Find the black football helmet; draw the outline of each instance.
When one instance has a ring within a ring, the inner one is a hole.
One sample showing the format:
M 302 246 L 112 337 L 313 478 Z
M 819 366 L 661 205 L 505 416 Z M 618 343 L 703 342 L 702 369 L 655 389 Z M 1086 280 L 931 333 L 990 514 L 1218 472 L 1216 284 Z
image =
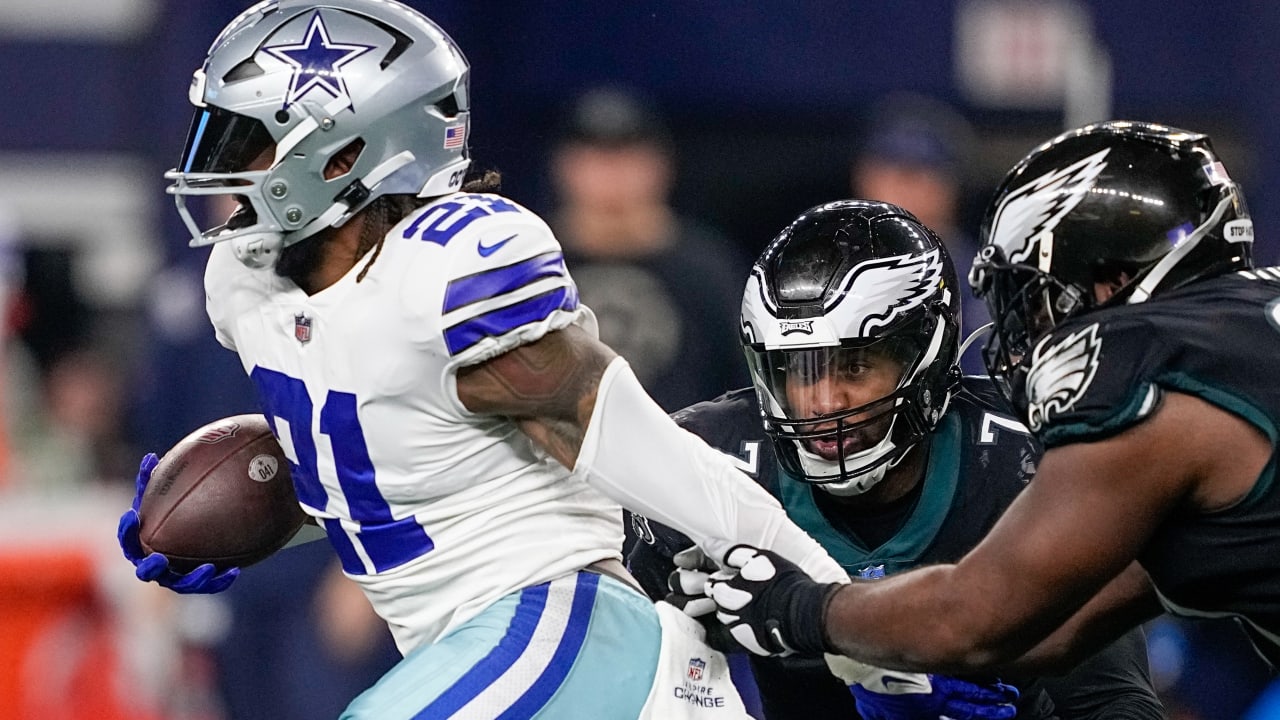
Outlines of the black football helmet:
M 941 420 L 959 373 L 957 365 L 960 309 L 956 275 L 949 255 L 937 236 L 903 208 L 881 202 L 848 200 L 819 205 L 803 213 L 770 243 L 754 266 L 745 290 L 741 314 L 741 338 L 759 399 L 763 420 L 784 469 L 800 480 L 815 483 L 834 494 L 851 495 L 867 491 Z M 896 374 L 896 383 L 884 396 L 850 407 L 851 401 L 830 379 L 856 375 L 877 363 Z M 813 393 L 816 387 L 831 397 L 803 402 L 790 395 Z
M 1064 134 L 1036 148 L 1008 173 L 988 206 L 981 228 L 982 245 L 968 278 L 976 295 L 987 302 L 995 326 L 983 353 L 989 371 L 1006 398 L 1027 419 L 1026 379 L 1037 343 L 1048 337 L 1048 331 L 1064 320 L 1099 307 L 1144 302 L 1153 295 L 1205 277 L 1250 267 L 1253 230 L 1241 189 L 1230 179 L 1206 135 L 1148 123 L 1115 121 L 1087 126 Z M 1095 286 L 1100 283 L 1119 288 L 1102 303 L 1096 299 Z

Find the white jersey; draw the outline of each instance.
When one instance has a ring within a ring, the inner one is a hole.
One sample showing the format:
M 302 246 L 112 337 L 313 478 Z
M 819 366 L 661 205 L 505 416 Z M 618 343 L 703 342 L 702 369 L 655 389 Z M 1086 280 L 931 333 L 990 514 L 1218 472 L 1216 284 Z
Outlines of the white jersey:
M 368 256 L 335 284 L 311 296 L 269 270 L 251 270 L 238 262 L 227 245 L 214 246 L 206 271 L 207 308 L 221 344 L 236 351 L 256 385 L 263 408 L 292 464 L 299 502 L 326 530 L 347 574 L 361 585 L 405 654 L 473 616 L 505 594 L 576 571 L 597 560 L 621 556 L 621 509 L 540 451 L 510 420 L 468 413 L 456 396 L 456 372 L 576 322 L 594 333 L 594 317 L 580 303 L 553 233 L 537 215 L 502 197 L 485 194 L 453 194 L 417 210 L 388 233 L 382 250 L 361 282 L 355 281 Z

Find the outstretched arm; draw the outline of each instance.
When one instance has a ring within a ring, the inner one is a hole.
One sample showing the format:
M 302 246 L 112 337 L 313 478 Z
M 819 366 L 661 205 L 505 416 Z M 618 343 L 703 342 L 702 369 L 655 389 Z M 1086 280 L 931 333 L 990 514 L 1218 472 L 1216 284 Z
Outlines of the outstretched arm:
M 873 583 L 851 585 L 836 592 L 827 607 L 826 628 L 828 641 L 846 655 L 889 667 L 943 669 L 960 673 L 1009 662 L 1032 650 L 1131 564 L 1163 518 L 1180 506 L 1205 510 L 1235 502 L 1253 485 L 1269 457 L 1269 445 L 1256 429 L 1239 418 L 1192 396 L 1169 392 L 1158 410 L 1143 422 L 1107 440 L 1063 446 L 1047 452 L 1034 479 L 980 545 L 957 564 L 927 568 Z M 1114 628 L 1076 627 L 1088 640 Z M 1108 614 L 1081 615 L 1079 620 L 1106 618 Z
M 983 541 L 957 564 L 922 568 L 874 582 L 822 586 L 802 577 L 784 559 L 747 547 L 729 554 L 725 561 L 741 572 L 711 581 L 710 594 L 720 608 L 719 617 L 743 643 L 754 642 L 759 653 L 776 654 L 788 649 L 809 653 L 829 651 L 883 667 L 964 674 L 1009 665 L 1047 639 L 1132 563 L 1162 521 L 1175 511 L 1211 511 L 1237 502 L 1255 485 L 1272 452 L 1266 438 L 1244 420 L 1196 398 L 1171 392 L 1148 419 L 1107 440 L 1062 446 L 1046 452 L 1034 481 L 1014 502 Z M 1131 622 L 1151 614 L 1150 596 L 1143 593 L 1137 578 L 1130 573 L 1108 591 L 1119 593 L 1075 618 L 1077 640 L 1052 640 L 1036 653 L 1088 646 L 1127 618 Z
M 1125 632 L 1159 615 L 1162 610 L 1146 572 L 1137 562 L 1131 564 L 1050 635 L 1013 663 L 1011 667 L 1021 674 L 1054 675 L 1066 672 L 1087 658 L 1097 653 Z
M 847 575 L 810 536 L 789 520 L 777 500 L 735 468 L 729 458 L 678 426 L 644 391 L 625 362 L 603 344 L 578 327 L 568 327 L 457 374 L 457 396 L 471 412 L 511 416 L 532 439 L 565 466 L 623 506 L 683 532 L 715 558 L 737 542 L 771 548 L 801 566 L 812 576 L 829 581 L 847 581 Z

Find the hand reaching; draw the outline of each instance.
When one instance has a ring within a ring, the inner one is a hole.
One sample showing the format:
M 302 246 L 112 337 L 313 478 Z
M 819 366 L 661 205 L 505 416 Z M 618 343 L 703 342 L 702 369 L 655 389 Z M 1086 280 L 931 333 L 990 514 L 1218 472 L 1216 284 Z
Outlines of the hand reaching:
M 819 657 L 826 649 L 823 624 L 827 602 L 841 585 L 837 583 L 823 584 L 813 580 L 795 564 L 770 551 L 739 544 L 730 549 L 725 558 L 726 569 L 707 578 L 708 593 L 718 608 L 717 617 L 743 647 L 758 655 L 788 656 L 795 654 Z
M 1012 686 L 997 682 L 990 684 L 980 684 L 942 675 L 922 675 L 884 670 L 877 670 L 874 674 L 850 686 L 859 715 L 865 720 L 937 720 L 944 717 L 953 720 L 1007 720 L 1015 717 L 1017 710 L 1014 704 L 1019 696 L 1018 690 Z
M 706 581 L 717 569 L 714 565 L 697 546 L 692 546 L 674 555 L 672 559 L 677 568 L 668 577 L 668 587 L 670 592 L 665 598 L 667 602 L 682 610 L 687 615 L 699 619 L 714 613 L 716 609 L 715 604 L 706 593 Z
M 738 652 L 744 650 L 730 634 L 727 628 L 716 619 L 716 605 L 706 593 L 707 580 L 717 568 L 696 545 L 674 555 L 672 559 L 677 568 L 668 577 L 669 593 L 664 600 L 699 622 L 706 631 L 706 641 L 712 648 L 725 653 Z
M 142 581 L 153 581 L 178 593 L 189 594 L 195 593 L 206 594 L 221 592 L 231 585 L 240 572 L 239 568 L 229 568 L 219 573 L 214 565 L 206 563 L 185 574 L 170 570 L 168 558 L 159 553 L 145 553 L 139 538 L 140 519 L 138 512 L 142 497 L 153 471 L 160 459 L 153 453 L 148 453 L 142 460 L 136 480 L 135 495 L 130 508 L 121 515 L 118 530 L 118 540 L 124 555 L 136 568 L 135 574 Z

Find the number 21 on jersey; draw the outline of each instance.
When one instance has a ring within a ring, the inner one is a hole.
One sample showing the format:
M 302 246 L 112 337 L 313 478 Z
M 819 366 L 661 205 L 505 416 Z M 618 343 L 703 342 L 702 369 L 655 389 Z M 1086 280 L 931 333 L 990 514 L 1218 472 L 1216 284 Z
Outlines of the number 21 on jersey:
M 332 453 L 333 482 L 322 484 L 318 451 L 323 445 L 313 433 L 315 407 L 303 380 L 269 369 L 256 366 L 250 375 L 257 387 L 264 411 L 278 436 L 287 432 L 295 457 L 291 469 L 298 499 L 305 506 L 342 515 L 341 505 L 346 504 L 348 521 L 336 518 L 323 518 L 324 528 L 347 573 L 357 575 L 383 571 L 399 566 L 432 550 L 435 544 L 413 516 L 397 520 L 377 485 L 376 470 L 370 458 L 357 412 L 357 399 L 354 394 L 329 390 L 319 412 L 317 432 L 327 437 Z M 341 497 L 332 499 L 329 492 L 335 485 Z

